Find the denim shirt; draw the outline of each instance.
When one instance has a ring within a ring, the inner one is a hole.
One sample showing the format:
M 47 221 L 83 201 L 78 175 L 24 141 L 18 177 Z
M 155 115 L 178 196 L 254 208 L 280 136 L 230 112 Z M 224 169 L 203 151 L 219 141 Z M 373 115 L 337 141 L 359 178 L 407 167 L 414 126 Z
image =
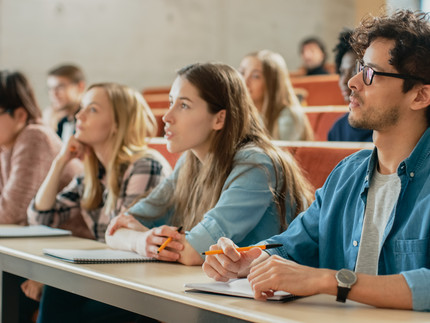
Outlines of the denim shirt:
M 227 237 L 233 240 L 238 246 L 246 246 L 267 238 L 281 232 L 280 219 L 271 189 L 275 189 L 275 171 L 271 159 L 260 149 L 254 146 L 247 146 L 236 153 L 232 170 L 226 180 L 219 199 L 215 206 L 204 214 L 201 221 L 193 228 L 186 232 L 186 239 L 198 253 L 206 251 L 222 237 Z M 185 153 L 177 163 L 174 172 L 154 189 L 149 196 L 141 200 L 127 211 L 136 217 L 141 223 L 150 228 L 171 223 L 171 219 L 175 211 L 174 207 L 166 208 L 173 194 L 179 172 L 185 160 Z M 295 213 L 295 209 L 286 202 L 286 223 L 290 223 Z M 278 170 L 278 188 L 283 184 L 283 172 Z
M 377 161 L 377 148 L 373 152 L 366 150 L 351 155 L 338 164 L 329 176 L 323 187 L 316 192 L 316 199 L 309 209 L 302 213 L 294 220 L 286 231 L 265 241 L 264 243 L 282 243 L 284 247 L 268 250 L 269 254 L 276 254 L 308 266 L 338 270 L 344 267 L 354 271 L 359 249 L 369 184 Z M 378 275 L 403 274 L 412 293 L 414 310 L 430 310 L 430 151 L 430 129 L 427 129 L 408 158 L 400 163 L 397 170 L 401 183 L 401 192 L 390 216 L 382 238 L 378 267 Z

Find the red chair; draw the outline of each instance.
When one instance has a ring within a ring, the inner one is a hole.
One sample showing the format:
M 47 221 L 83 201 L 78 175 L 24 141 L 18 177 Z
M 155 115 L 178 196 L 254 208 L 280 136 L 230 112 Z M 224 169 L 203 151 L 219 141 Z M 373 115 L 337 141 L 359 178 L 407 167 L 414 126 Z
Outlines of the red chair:
M 295 89 L 304 89 L 307 93 L 306 99 L 306 104 L 310 106 L 333 105 L 341 105 L 345 104 L 345 102 L 338 85 L 339 75 L 335 74 L 331 74 L 327 75 L 303 76 L 295 77 L 291 77 L 292 84 Z
M 339 162 L 346 157 L 362 149 L 373 149 L 373 144 L 371 143 L 334 142 L 283 142 L 277 141 L 276 144 L 284 150 L 287 150 L 292 153 L 296 161 L 301 168 L 304 174 L 313 186 L 315 190 L 323 186 L 324 183 L 330 173 Z
M 156 137 L 163 137 L 164 135 L 164 128 L 165 124 L 162 119 L 167 110 L 168 109 L 163 109 L 157 108 L 155 109 L 151 109 L 156 119 L 157 123 L 158 130 L 157 131 Z
M 329 131 L 335 122 L 347 112 L 348 112 L 348 108 L 345 106 L 340 107 L 314 107 L 304 108 L 305 113 L 309 120 L 314 133 L 315 141 L 327 141 Z

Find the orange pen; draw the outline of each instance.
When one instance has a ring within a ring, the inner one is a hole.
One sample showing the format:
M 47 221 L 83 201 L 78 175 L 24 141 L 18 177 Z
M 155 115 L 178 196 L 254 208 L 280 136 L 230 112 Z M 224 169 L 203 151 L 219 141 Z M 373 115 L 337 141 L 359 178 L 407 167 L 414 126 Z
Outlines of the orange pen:
M 283 246 L 283 244 L 268 244 L 266 245 L 257 245 L 253 246 L 243 247 L 236 248 L 237 251 L 245 251 L 249 250 L 253 248 L 267 249 L 276 248 Z M 224 253 L 223 250 L 211 250 L 209 251 L 203 252 L 202 255 L 209 255 L 222 254 Z
M 172 237 L 170 237 L 158 248 L 157 253 L 157 254 L 159 253 L 166 248 L 168 244 L 172 241 Z M 182 226 L 180 226 L 177 230 L 177 232 L 181 232 L 182 228 Z

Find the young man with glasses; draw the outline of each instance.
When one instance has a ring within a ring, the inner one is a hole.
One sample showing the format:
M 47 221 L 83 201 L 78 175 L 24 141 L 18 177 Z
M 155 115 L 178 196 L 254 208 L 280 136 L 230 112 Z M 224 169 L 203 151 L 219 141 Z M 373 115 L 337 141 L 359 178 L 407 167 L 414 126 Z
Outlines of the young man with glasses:
M 75 115 L 80 108 L 80 101 L 86 86 L 84 74 L 80 68 L 74 65 L 61 65 L 49 71 L 47 80 L 48 92 L 51 105 L 45 114 L 45 120 L 57 133 L 63 141 L 68 141 L 69 137 L 75 132 Z
M 282 247 L 264 252 L 257 248 L 241 253 L 236 252 L 232 241 L 222 238 L 212 249 L 223 249 L 225 254 L 207 257 L 203 267 L 208 276 L 220 280 L 247 275 L 257 299 L 264 299 L 276 290 L 284 290 L 297 295 L 312 295 L 322 293 L 336 295 L 338 301 L 345 302 L 346 298 L 380 307 L 421 310 L 430 310 L 430 204 L 430 25 L 426 15 L 403 10 L 392 15 L 366 19 L 356 30 L 352 38 L 352 44 L 360 59 L 359 72 L 349 80 L 351 95 L 349 121 L 354 127 L 374 130 L 375 151 L 361 151 L 343 160 L 332 172 L 322 189 L 317 191 L 315 201 L 308 210 L 297 217 L 285 232 L 268 239 L 262 243 L 283 243 Z

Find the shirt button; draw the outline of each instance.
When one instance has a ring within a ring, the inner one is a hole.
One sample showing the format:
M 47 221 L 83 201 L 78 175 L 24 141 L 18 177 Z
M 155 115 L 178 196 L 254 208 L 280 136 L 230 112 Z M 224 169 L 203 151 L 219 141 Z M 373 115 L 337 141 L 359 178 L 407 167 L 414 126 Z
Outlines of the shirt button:
M 415 172 L 410 172 L 410 177 L 412 177 L 413 178 L 415 174 L 413 173 Z
M 355 239 L 353 242 L 353 246 L 355 247 L 359 244 L 358 243 Z

